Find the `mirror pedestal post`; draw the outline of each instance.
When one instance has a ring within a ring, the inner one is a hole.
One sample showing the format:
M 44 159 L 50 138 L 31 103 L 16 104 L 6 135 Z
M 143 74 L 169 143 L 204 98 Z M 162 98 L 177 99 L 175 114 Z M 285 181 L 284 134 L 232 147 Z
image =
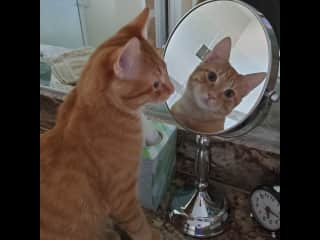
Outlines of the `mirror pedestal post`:
M 229 219 L 229 210 L 228 203 L 224 195 L 218 192 L 211 192 L 208 188 L 208 176 L 210 168 L 210 140 L 208 136 L 198 135 L 196 137 L 197 148 L 195 166 L 195 172 L 197 177 L 195 189 L 192 192 L 192 196 L 185 205 L 173 210 L 170 214 L 170 219 L 174 226 L 176 226 L 179 230 L 187 235 L 198 238 L 203 238 L 215 236 L 221 234 L 224 230 Z

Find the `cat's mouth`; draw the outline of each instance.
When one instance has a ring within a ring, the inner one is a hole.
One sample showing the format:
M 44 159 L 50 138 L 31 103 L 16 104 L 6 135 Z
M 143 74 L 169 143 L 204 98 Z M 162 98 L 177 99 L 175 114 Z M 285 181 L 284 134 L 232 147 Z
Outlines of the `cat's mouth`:
M 217 104 L 218 106 L 216 99 L 214 98 L 202 97 L 204 98 L 199 98 L 198 105 L 200 108 L 206 111 L 215 112 L 217 109 Z
M 216 103 L 216 98 L 212 97 L 204 97 L 202 100 L 206 106 L 211 107 L 215 106 L 217 102 Z
M 194 99 L 197 105 L 201 110 L 206 111 L 214 112 L 218 109 L 218 105 L 219 105 L 217 101 L 218 100 L 213 94 L 209 94 L 202 91 L 201 90 L 200 88 L 195 88 L 193 93 L 194 95 Z

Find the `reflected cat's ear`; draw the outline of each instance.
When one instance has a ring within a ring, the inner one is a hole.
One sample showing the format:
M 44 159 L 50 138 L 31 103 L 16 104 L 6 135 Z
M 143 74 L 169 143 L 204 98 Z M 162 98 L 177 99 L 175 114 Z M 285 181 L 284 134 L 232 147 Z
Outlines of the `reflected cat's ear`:
M 149 8 L 146 7 L 131 23 L 131 25 L 135 25 L 139 30 L 141 32 L 139 32 L 146 40 L 148 37 L 148 30 L 150 19 L 150 12 Z
M 119 52 L 113 67 L 114 72 L 116 76 L 120 79 L 128 80 L 133 79 L 136 74 L 137 69 L 139 66 L 141 54 L 140 47 L 140 43 L 138 39 L 134 37 L 134 38 L 130 39 L 126 44 Z
M 226 61 L 229 61 L 231 49 L 231 38 L 229 37 L 225 37 L 227 38 L 222 39 L 207 56 L 205 60 L 206 61 L 208 62 L 213 61 L 218 59 Z
M 259 73 L 255 73 L 242 76 L 243 77 L 239 80 L 241 81 L 239 89 L 242 96 L 245 96 L 254 89 L 266 78 L 267 74 L 265 72 L 261 72 Z

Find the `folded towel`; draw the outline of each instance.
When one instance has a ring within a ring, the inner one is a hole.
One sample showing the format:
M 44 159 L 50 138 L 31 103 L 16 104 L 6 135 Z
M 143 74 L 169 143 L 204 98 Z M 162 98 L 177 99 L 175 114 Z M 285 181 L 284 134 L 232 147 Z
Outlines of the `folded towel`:
M 50 87 L 54 89 L 64 93 L 66 94 L 68 93 L 72 90 L 73 86 L 61 83 L 54 75 L 53 73 L 51 76 L 51 80 L 49 84 Z
M 62 84 L 71 85 L 75 85 L 76 83 L 79 79 L 82 71 L 89 58 L 93 52 L 95 48 L 80 48 L 82 49 L 77 49 L 73 50 L 63 53 L 57 57 L 48 60 L 52 66 L 52 71 L 57 80 L 61 82 Z

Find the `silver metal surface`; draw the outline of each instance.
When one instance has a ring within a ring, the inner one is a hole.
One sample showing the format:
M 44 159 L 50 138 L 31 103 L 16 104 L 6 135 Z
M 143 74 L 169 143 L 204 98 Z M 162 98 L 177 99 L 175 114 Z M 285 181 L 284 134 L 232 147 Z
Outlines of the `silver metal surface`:
M 209 166 L 211 158 L 209 149 L 210 145 L 210 140 L 207 136 L 233 137 L 240 136 L 247 133 L 254 128 L 266 117 L 273 102 L 280 100 L 275 94 L 275 88 L 278 74 L 279 64 L 279 49 L 276 37 L 271 25 L 263 15 L 251 6 L 238 0 L 209 0 L 197 5 L 182 17 L 170 35 L 164 50 L 164 59 L 171 39 L 180 25 L 190 13 L 207 4 L 215 2 L 229 1 L 244 6 L 256 17 L 264 31 L 268 42 L 269 56 L 267 80 L 261 93 L 255 105 L 244 119 L 229 129 L 214 133 L 206 133 L 198 132 L 188 128 L 184 129 L 197 134 L 196 142 L 197 146 L 195 168 L 195 172 L 197 177 L 196 186 L 192 191 L 191 197 L 187 203 L 172 210 L 169 216 L 173 224 L 182 232 L 192 237 L 203 238 L 212 237 L 223 233 L 229 221 L 230 212 L 228 203 L 223 193 L 208 191 L 208 176 L 210 172 Z M 205 45 L 198 52 L 198 57 L 203 58 L 207 51 Z M 166 102 L 166 107 L 170 113 L 170 109 Z M 183 124 L 177 124 L 183 126 Z
M 229 219 L 229 208 L 228 203 L 224 195 L 217 191 L 213 192 L 208 190 L 208 181 L 210 155 L 210 139 L 205 136 L 197 135 L 196 138 L 197 147 L 195 167 L 195 172 L 197 177 L 196 186 L 192 191 L 192 197 L 185 205 L 172 210 L 169 216 L 172 223 L 182 232 L 190 236 L 200 238 L 205 238 L 215 236 L 223 233 L 226 225 Z
M 280 186 L 275 186 L 273 187 L 276 192 L 280 193 Z
M 280 95 L 279 94 L 275 92 L 276 93 L 274 93 L 270 96 L 270 100 L 275 103 L 278 102 L 279 102 L 280 98 Z
M 209 0 L 204 2 L 197 5 L 184 15 L 177 24 L 168 39 L 163 54 L 165 59 L 167 48 L 173 36 L 180 25 L 190 14 L 206 4 L 210 4 L 216 2 L 222 2 L 224 1 L 233 2 L 247 8 L 256 18 L 259 22 L 265 33 L 266 39 L 267 39 L 269 56 L 267 80 L 259 97 L 255 105 L 244 119 L 236 124 L 232 127 L 228 129 L 217 132 L 211 133 L 194 131 L 194 130 L 188 128 L 187 130 L 196 134 L 218 136 L 227 138 L 240 136 L 245 134 L 252 130 L 260 123 L 264 120 L 271 106 L 274 101 L 269 97 L 271 92 L 274 92 L 277 80 L 280 59 L 279 54 L 279 48 L 277 39 L 274 31 L 271 25 L 264 15 L 257 10 L 253 7 L 248 4 L 238 0 Z M 166 102 L 167 109 L 170 113 L 170 108 Z M 182 123 L 178 123 L 180 125 L 185 127 Z M 172 114 L 173 118 L 175 116 Z
M 206 238 L 216 236 L 224 232 L 226 224 L 228 223 L 229 217 L 229 211 L 228 204 L 225 198 L 221 194 L 220 198 L 217 198 L 217 193 L 215 193 L 215 198 L 210 197 L 210 194 L 206 191 L 200 191 L 196 190 L 192 198 L 185 207 L 178 209 L 173 210 L 170 214 L 170 219 L 173 224 L 183 233 L 192 237 L 202 238 Z

